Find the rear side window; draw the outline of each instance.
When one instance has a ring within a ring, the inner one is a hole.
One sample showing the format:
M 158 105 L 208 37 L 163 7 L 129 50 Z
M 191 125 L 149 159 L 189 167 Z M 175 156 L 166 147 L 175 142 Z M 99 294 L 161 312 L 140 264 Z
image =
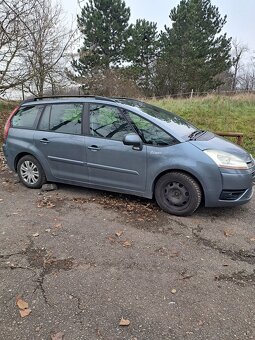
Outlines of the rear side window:
M 44 111 L 39 124 L 39 130 L 49 131 L 56 132 L 71 134 L 81 134 L 81 125 L 83 108 L 83 104 L 75 104 L 69 103 L 71 104 L 59 104 L 47 106 Z
M 16 113 L 12 119 L 11 126 L 17 128 L 22 128 L 33 129 L 35 125 L 36 120 L 42 109 L 42 106 L 36 105 L 38 106 L 33 106 L 23 107 Z

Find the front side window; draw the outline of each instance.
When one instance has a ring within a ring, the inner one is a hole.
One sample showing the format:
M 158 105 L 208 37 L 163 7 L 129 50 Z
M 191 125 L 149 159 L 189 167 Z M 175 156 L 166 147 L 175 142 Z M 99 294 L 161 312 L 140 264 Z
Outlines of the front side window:
M 117 99 L 122 103 L 131 106 L 132 106 L 138 109 L 142 112 L 147 114 L 168 124 L 169 128 L 177 135 L 186 140 L 190 140 L 190 134 L 193 132 L 198 130 L 196 127 L 191 124 L 180 117 L 174 114 L 163 109 L 138 100 L 130 99 Z
M 41 118 L 38 129 L 40 130 L 56 132 L 71 134 L 81 134 L 81 125 L 83 108 L 83 104 L 69 103 L 65 104 L 56 104 L 46 107 Z
M 38 106 L 32 106 L 22 107 L 15 115 L 12 119 L 12 127 L 24 128 L 31 129 L 34 127 L 35 123 L 36 120 L 42 109 L 42 106 L 36 105 Z
M 115 140 L 122 141 L 125 135 L 131 132 L 134 132 L 132 128 L 127 121 L 123 115 L 119 112 L 118 108 L 112 106 L 106 105 L 96 105 L 92 104 L 94 105 L 90 105 L 90 134 L 95 137 L 107 138 Z
M 145 143 L 150 145 L 159 146 L 167 146 L 175 144 L 175 139 L 160 128 L 151 122 L 129 111 L 127 111 L 127 113 L 129 117 L 137 132 Z

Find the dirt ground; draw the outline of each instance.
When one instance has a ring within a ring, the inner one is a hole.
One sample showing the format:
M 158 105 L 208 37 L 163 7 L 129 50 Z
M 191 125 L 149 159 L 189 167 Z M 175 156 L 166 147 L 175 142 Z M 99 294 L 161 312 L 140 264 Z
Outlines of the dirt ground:
M 27 189 L 17 181 L 17 177 L 1 164 L 0 185 L 0 340 L 46 339 L 85 340 L 103 339 L 156 340 L 162 339 L 179 340 L 212 340 L 255 339 L 255 199 L 245 206 L 226 209 L 209 209 L 201 208 L 191 217 L 182 218 L 169 215 L 159 210 L 153 201 L 70 186 L 58 185 L 58 190 L 49 192 Z M 119 326 L 121 318 L 131 322 L 128 326 Z

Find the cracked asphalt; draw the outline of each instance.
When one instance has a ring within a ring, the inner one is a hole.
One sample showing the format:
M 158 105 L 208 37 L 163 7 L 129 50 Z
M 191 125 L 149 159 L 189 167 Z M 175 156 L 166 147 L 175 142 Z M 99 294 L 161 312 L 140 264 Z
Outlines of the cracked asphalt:
M 255 339 L 255 199 L 245 206 L 225 209 L 209 209 L 201 208 L 191 217 L 183 218 L 169 215 L 159 210 L 153 202 L 123 195 L 118 195 L 70 186 L 58 185 L 58 190 L 49 192 L 27 189 L 18 182 L 14 174 L 1 165 L 0 180 L 0 323 L 0 340 L 47 339 L 61 331 L 65 340 L 111 340 L 115 339 L 148 340 L 168 339 L 173 340 L 212 340 Z M 15 301 L 18 296 L 28 303 L 32 313 L 22 319 Z M 131 321 L 128 327 L 118 326 L 122 317 Z

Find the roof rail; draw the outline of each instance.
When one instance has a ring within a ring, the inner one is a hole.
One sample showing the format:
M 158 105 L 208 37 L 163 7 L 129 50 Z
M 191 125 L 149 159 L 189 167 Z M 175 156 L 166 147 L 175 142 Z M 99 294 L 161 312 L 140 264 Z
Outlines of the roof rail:
M 36 101 L 43 100 L 51 99 L 68 98 L 94 98 L 98 100 L 103 100 L 112 102 L 116 102 L 117 101 L 116 99 L 102 96 L 88 95 L 55 95 L 53 96 L 46 96 L 29 98 L 25 100 L 22 101 L 22 104 Z
M 111 97 L 111 99 L 113 99 L 117 101 L 120 100 L 128 100 L 133 101 L 142 102 L 140 99 L 127 97 Z

